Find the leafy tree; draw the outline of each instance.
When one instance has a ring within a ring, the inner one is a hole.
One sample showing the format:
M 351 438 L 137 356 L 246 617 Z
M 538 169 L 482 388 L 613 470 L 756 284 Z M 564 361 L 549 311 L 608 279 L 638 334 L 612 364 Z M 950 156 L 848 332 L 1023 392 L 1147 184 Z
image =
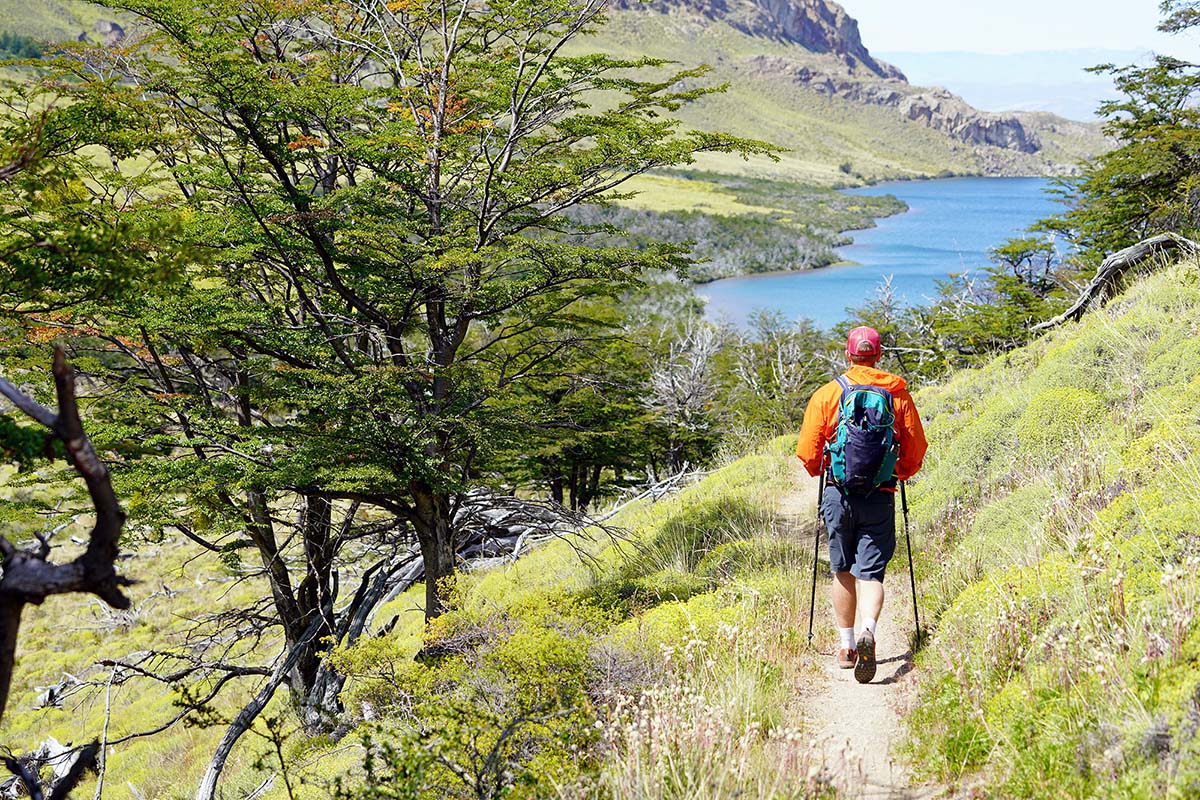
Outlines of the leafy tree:
M 1107 255 L 1157 233 L 1172 231 L 1192 236 L 1200 223 L 1197 201 L 1200 191 L 1200 114 L 1195 100 L 1200 86 L 1200 67 L 1169 56 L 1158 55 L 1148 66 L 1101 65 L 1094 70 L 1110 74 L 1123 98 L 1102 103 L 1099 112 L 1106 117 L 1105 130 L 1120 146 L 1088 162 L 1079 175 L 1061 181 L 1058 189 L 1069 209 L 1042 222 L 1037 229 L 1061 233 L 1078 248 L 1081 261 L 1093 265 Z M 1166 0 L 1161 5 L 1164 17 L 1159 29 L 1169 32 L 1189 31 L 1200 19 L 1195 3 Z
M 827 380 L 830 366 L 825 355 L 829 345 L 829 337 L 807 320 L 790 324 L 780 312 L 754 312 L 749 319 L 750 331 L 734 333 L 717 359 L 721 388 L 718 404 L 724 430 L 740 432 L 741 437 L 774 435 L 797 431 L 811 393 Z
M 24 332 L 18 323 L 24 315 L 46 313 L 86 298 L 116 298 L 142 284 L 149 276 L 168 277 L 177 263 L 153 243 L 166 227 L 152 228 L 131 219 L 122 220 L 98 206 L 80 202 L 80 185 L 87 171 L 83 162 L 56 152 L 46 126 L 55 119 L 53 112 L 21 113 L 20 95 L 7 97 L 10 109 L 0 128 L 0 202 L 0 312 L 5 327 L 16 327 L 18 338 Z M 6 512 L 6 534 L 0 534 L 0 717 L 6 705 L 14 666 L 22 612 L 27 604 L 41 604 L 49 595 L 89 592 L 115 608 L 128 608 L 131 602 L 122 589 L 131 583 L 115 571 L 119 539 L 125 520 L 106 467 L 85 431 L 76 392 L 75 371 L 56 348 L 52 377 L 57 409 L 47 408 L 8 379 L 0 378 L 0 392 L 14 412 L 0 416 L 0 457 L 28 469 L 43 458 L 65 458 L 71 478 L 81 478 L 86 489 L 88 508 L 95 520 L 86 549 L 68 564 L 51 562 L 52 543 L 35 527 L 36 546 L 20 547 L 9 538 L 18 527 Z M 91 746 L 69 778 L 59 782 L 63 795 L 78 782 L 86 765 L 93 764 L 98 747 Z M 29 792 L 41 791 L 35 777 L 16 770 Z M 40 427 L 28 426 L 26 417 Z
M 0 58 L 7 59 L 33 59 L 42 57 L 42 49 L 38 42 L 30 37 L 4 30 L 0 35 Z
M 512 397 L 510 412 L 527 433 L 499 454 L 494 464 L 484 466 L 509 480 L 545 490 L 553 501 L 581 512 L 643 470 L 654 458 L 653 441 L 647 431 L 653 420 L 639 401 L 648 382 L 652 352 L 639 342 L 645 329 L 633 326 L 628 314 L 612 302 L 602 302 L 588 316 L 606 323 L 607 337 L 595 336 L 585 345 L 546 363 L 536 379 L 526 381 Z M 626 302 L 637 302 L 632 292 Z
M 526 386 L 607 335 L 590 304 L 637 285 L 641 272 L 684 267 L 684 247 L 591 247 L 589 226 L 565 218 L 566 209 L 610 197 L 629 177 L 710 151 L 769 152 L 764 145 L 723 135 L 681 130 L 668 113 L 709 91 L 693 87 L 703 70 L 664 71 L 662 61 L 565 54 L 567 47 L 601 21 L 602 0 L 515 0 L 485 5 L 465 0 L 344 0 L 220 0 L 199 6 L 183 0 L 123 0 L 109 4 L 138 16 L 151 33 L 115 64 L 105 50 L 85 46 L 56 66 L 72 80 L 55 83 L 78 127 L 89 126 L 117 157 L 137 152 L 150 182 L 130 188 L 132 203 L 145 212 L 184 213 L 179 239 L 203 252 L 182 284 L 112 304 L 78 307 L 58 324 L 79 334 L 74 347 L 112 408 L 105 444 L 126 454 L 117 478 L 136 495 L 130 510 L 149 531 L 174 527 L 224 558 L 253 552 L 271 586 L 271 615 L 247 609 L 248 636 L 262 636 L 264 618 L 283 627 L 285 651 L 269 672 L 271 679 L 231 727 L 207 772 L 200 794 L 209 797 L 235 740 L 282 682 L 291 685 L 309 720 L 319 724 L 340 684 L 320 660 L 320 640 L 354 638 L 397 566 L 397 550 L 415 536 L 424 564 L 427 617 L 444 610 L 439 590 L 455 570 L 456 514 L 492 456 L 529 437 L 522 418 L 508 413 Z M 361 580 L 350 599 L 338 592 L 339 564 Z

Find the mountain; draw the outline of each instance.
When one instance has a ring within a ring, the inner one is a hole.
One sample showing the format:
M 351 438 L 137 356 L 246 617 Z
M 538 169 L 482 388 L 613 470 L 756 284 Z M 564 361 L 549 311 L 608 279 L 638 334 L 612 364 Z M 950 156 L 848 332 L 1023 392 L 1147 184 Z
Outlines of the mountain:
M 644 10 L 648 8 L 663 13 L 669 13 L 674 9 L 685 9 L 716 21 L 721 21 L 748 35 L 797 44 L 814 52 L 833 55 L 851 70 L 861 67 L 881 77 L 904 80 L 904 74 L 895 67 L 873 58 L 861 41 L 857 21 L 849 16 L 840 5 L 822 0 L 657 0 L 649 4 L 639 0 L 616 0 L 615 8 L 626 10 Z
M 670 59 L 686 65 L 710 64 L 713 82 L 730 85 L 724 94 L 703 99 L 680 113 L 687 123 L 766 139 L 790 149 L 780 164 L 740 164 L 730 159 L 705 166 L 734 171 L 766 172 L 829 183 L 952 174 L 1041 175 L 1069 173 L 1079 161 L 1108 147 L 1098 127 L 1043 113 L 983 113 L 949 90 L 916 86 L 908 81 L 902 69 L 872 55 L 860 36 L 857 23 L 842 6 L 830 0 L 617 0 L 610 22 L 596 35 L 601 48 L 625 56 L 648 55 Z
M 839 3 L 821 0 L 612 0 L 610 19 L 592 39 L 575 43 L 578 51 L 598 49 L 626 57 L 656 56 L 687 66 L 709 64 L 712 69 L 710 84 L 728 83 L 728 90 L 680 110 L 684 123 L 701 129 L 720 130 L 766 140 L 788 149 L 779 162 L 710 155 L 700 159 L 699 167 L 717 172 L 788 178 L 830 186 L 888 179 L 957 174 L 1042 175 L 1069 173 L 1080 160 L 1108 147 L 1097 127 L 1042 113 L 982 113 L 950 90 L 912 85 L 901 68 L 872 55 L 860 34 L 857 21 Z M 102 41 L 117 37 L 101 8 L 74 0 L 0 0 L 0 28 L 48 39 L 91 38 Z
M 1086 72 L 1089 67 L 1107 63 L 1122 65 L 1145 61 L 1146 52 L 1137 50 L 1078 49 L 1059 51 L 1033 51 L 1002 54 L 967 52 L 895 52 L 884 55 L 890 60 L 903 64 L 909 80 L 920 85 L 941 85 L 961 95 L 970 103 L 981 109 L 996 111 L 1002 110 L 1047 111 L 1072 120 L 1095 122 L 1095 113 L 1101 101 L 1119 98 L 1110 76 Z

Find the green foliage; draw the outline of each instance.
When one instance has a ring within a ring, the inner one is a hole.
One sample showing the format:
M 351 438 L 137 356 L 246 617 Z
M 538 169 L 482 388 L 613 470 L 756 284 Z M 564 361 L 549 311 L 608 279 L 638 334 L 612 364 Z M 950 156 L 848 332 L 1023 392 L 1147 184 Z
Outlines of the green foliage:
M 341 780 L 342 797 L 547 796 L 557 786 L 576 784 L 597 787 L 615 779 L 612 744 L 625 703 L 675 691 L 686 681 L 697 715 L 720 713 L 755 760 L 782 741 L 757 733 L 787 724 L 783 710 L 792 695 L 788 675 L 801 648 L 789 615 L 793 613 L 795 554 L 791 543 L 775 536 L 771 505 L 783 485 L 786 444 L 779 441 L 771 454 L 742 459 L 674 497 L 628 509 L 615 521 L 629 528 L 628 538 L 589 551 L 590 577 L 564 541 L 546 546 L 504 570 L 459 576 L 450 610 L 424 627 L 415 663 L 410 640 L 389 634 L 334 648 L 328 658 L 351 679 L 342 697 L 351 711 L 373 719 L 355 735 L 369 735 L 368 780 Z M 753 587 L 731 584 L 722 566 L 738 559 L 738 579 L 753 582 Z M 768 757 L 753 774 L 762 780 L 773 768 Z M 662 722 L 664 735 L 687 736 Z M 730 542 L 746 546 L 736 554 L 723 548 Z M 708 758 L 697 752 L 678 753 L 683 758 Z M 725 770 L 719 761 L 702 769 Z
M 40 456 L 45 454 L 51 441 L 44 429 L 19 424 L 7 416 L 0 416 L 0 455 L 6 463 L 15 463 L 23 467 L 30 465 Z
M 1198 228 L 1193 197 L 1197 188 L 1197 165 L 1200 161 L 1200 137 L 1195 96 L 1200 87 L 1200 67 L 1169 56 L 1156 56 L 1152 64 L 1118 67 L 1108 63 L 1093 70 L 1110 75 L 1123 98 L 1103 102 L 1098 112 L 1106 118 L 1105 133 L 1118 142 L 1118 147 L 1087 162 L 1079 175 L 1060 180 L 1058 189 L 1069 209 L 1038 224 L 1040 229 L 1064 234 L 1077 248 L 1084 264 L 1097 264 L 1104 256 L 1156 233 L 1174 231 L 1191 237 Z M 1195 4 L 1167 0 L 1160 5 L 1165 16 L 1161 29 L 1176 32 L 1195 25 Z
M 689 245 L 697 263 L 688 269 L 688 277 L 699 283 L 737 275 L 824 267 L 840 260 L 834 248 L 848 243 L 843 231 L 873 227 L 875 219 L 902 212 L 907 207 L 893 196 L 863 197 L 780 179 L 770 180 L 692 170 L 677 170 L 654 176 L 657 183 L 637 186 L 643 190 L 625 202 L 633 206 L 586 207 L 573 215 L 581 221 L 618 228 L 620 235 L 598 232 L 597 240 L 647 247 L 659 242 Z
M 937 621 L 932 646 L 921 662 L 920 698 L 908 722 L 914 760 L 944 780 L 978 780 L 991 797 L 1187 795 L 1196 777 L 1194 690 L 1199 680 L 1190 648 L 1200 634 L 1200 623 L 1190 605 L 1197 595 L 1195 531 L 1200 511 L 1193 492 L 1179 490 L 1200 478 L 1200 420 L 1194 413 L 1200 361 L 1178 357 L 1179 327 L 1195 317 L 1200 300 L 1193 264 L 1185 263 L 1143 280 L 1105 310 L 918 395 L 932 445 L 926 471 L 912 489 L 914 529 L 925 532 L 920 568 L 927 613 Z
M 0 33 L 0 59 L 34 59 L 42 56 L 42 46 L 31 37 L 5 30 Z

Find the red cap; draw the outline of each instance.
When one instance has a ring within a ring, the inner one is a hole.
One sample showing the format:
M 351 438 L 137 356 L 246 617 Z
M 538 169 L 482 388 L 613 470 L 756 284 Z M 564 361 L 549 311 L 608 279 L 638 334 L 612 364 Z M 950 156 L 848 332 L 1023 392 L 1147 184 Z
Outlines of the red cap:
M 846 352 L 848 357 L 878 357 L 881 352 L 881 340 L 878 332 L 872 328 L 863 326 L 852 329 L 848 335 Z

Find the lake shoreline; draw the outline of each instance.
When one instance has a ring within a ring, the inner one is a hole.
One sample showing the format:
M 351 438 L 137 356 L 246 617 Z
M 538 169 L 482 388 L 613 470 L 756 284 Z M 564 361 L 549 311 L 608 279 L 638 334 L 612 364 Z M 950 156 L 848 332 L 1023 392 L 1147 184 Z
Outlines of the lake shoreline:
M 747 329 L 749 315 L 756 310 L 776 311 L 791 320 L 807 319 L 828 330 L 848 318 L 847 309 L 860 309 L 877 296 L 883 283 L 888 280 L 895 301 L 907 307 L 936 302 L 940 284 L 952 274 L 980 269 L 990 263 L 988 252 L 1014 236 L 1023 235 L 1029 225 L 1057 211 L 1057 204 L 1045 191 L 1051 182 L 1040 178 L 986 178 L 956 177 L 921 181 L 894 181 L 843 190 L 846 194 L 871 196 L 892 195 L 907 205 L 908 211 L 879 218 L 874 227 L 858 230 L 850 244 L 838 248 L 839 261 L 817 268 L 756 273 L 694 285 L 694 292 L 705 304 L 705 317 Z

